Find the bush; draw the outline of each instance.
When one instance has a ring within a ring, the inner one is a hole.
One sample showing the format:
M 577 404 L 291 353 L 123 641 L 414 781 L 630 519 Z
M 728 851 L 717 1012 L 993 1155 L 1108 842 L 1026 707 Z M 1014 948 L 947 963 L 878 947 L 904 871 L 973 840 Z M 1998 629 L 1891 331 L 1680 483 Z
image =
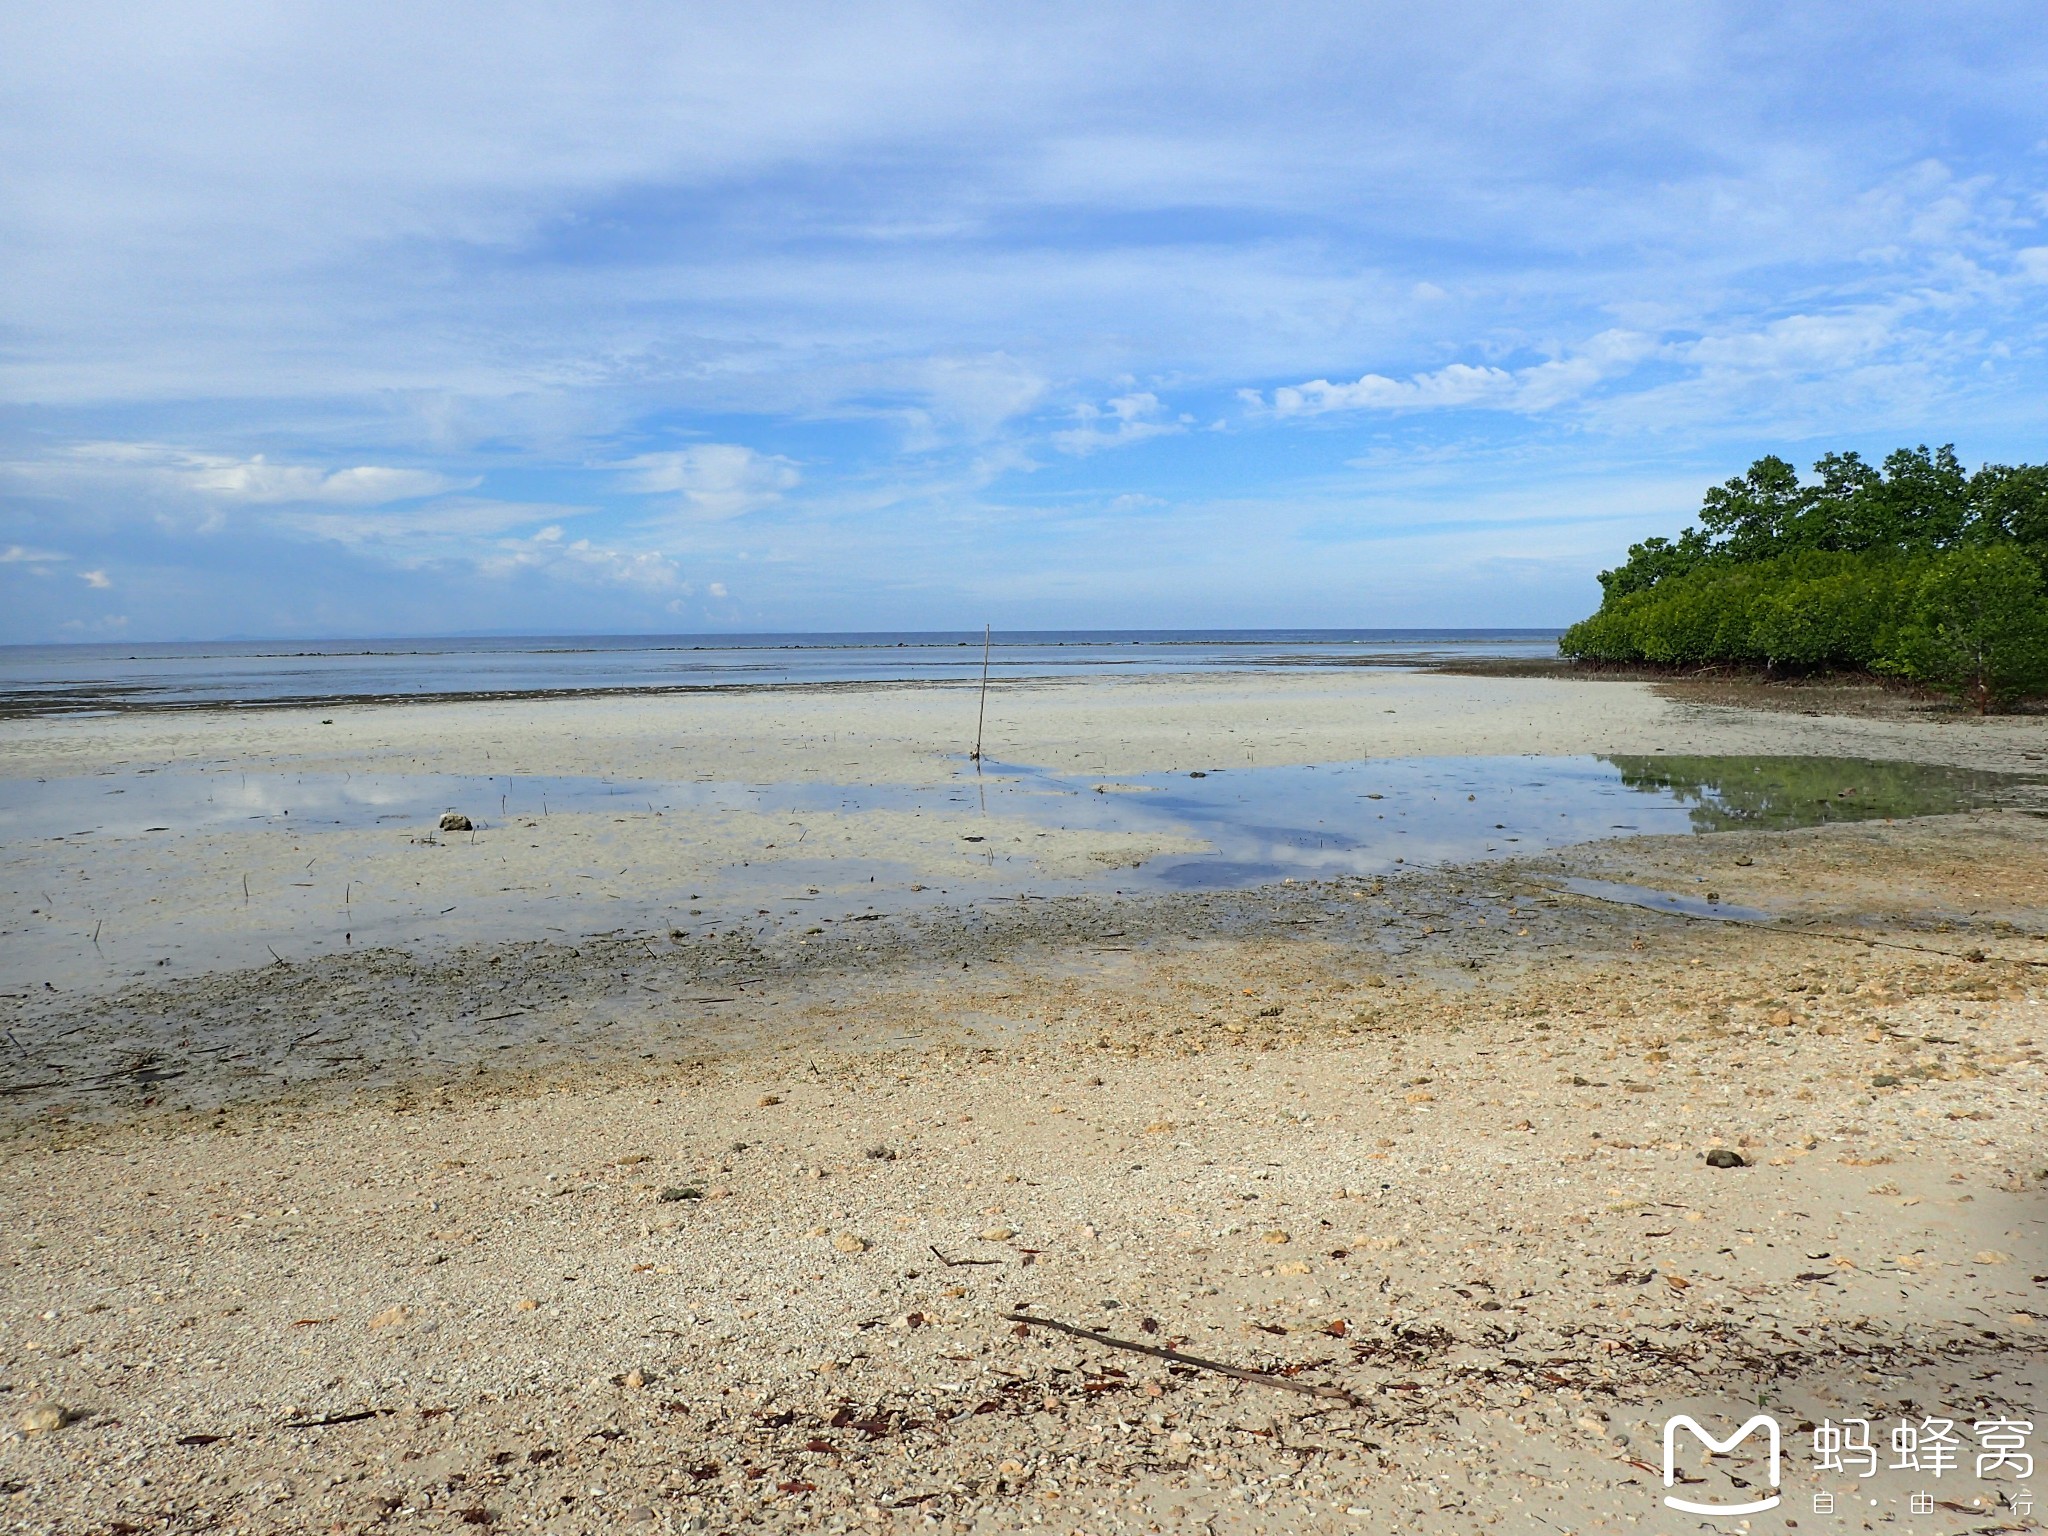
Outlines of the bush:
M 1564 654 L 1589 660 L 1694 665 L 1723 661 L 1805 670 L 1829 667 L 1868 669 L 1887 650 L 1915 562 L 1908 557 L 1811 552 L 1746 563 L 1716 562 L 1605 604 L 1599 613 L 1566 631 L 1559 644 Z
M 1899 449 L 1875 467 L 1853 454 L 1827 454 L 1816 464 L 1817 482 L 1803 485 L 1791 464 L 1770 456 L 1705 495 L 1699 523 L 1675 539 L 1651 538 L 1632 546 L 1622 566 L 1599 574 L 1604 595 L 1599 611 L 1564 632 L 1561 653 L 1589 661 L 1689 666 L 1731 662 L 1777 669 L 1882 671 L 1945 689 L 1987 710 L 2048 686 L 2048 466 L 1986 466 L 1968 475 L 1950 448 L 1932 451 Z
M 2007 545 L 1959 551 L 1940 557 L 1917 581 L 1909 616 L 1878 668 L 1906 675 L 1970 701 L 1982 713 L 2026 694 L 2048 689 L 2048 604 L 2039 567 L 2016 548 Z

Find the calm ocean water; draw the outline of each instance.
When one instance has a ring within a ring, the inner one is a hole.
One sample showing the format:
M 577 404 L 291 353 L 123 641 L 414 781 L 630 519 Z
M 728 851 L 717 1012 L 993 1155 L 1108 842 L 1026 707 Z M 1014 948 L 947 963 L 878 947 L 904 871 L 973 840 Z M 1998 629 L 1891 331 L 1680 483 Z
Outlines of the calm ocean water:
M 708 636 L 533 637 L 357 641 L 122 644 L 0 647 L 0 714 L 16 715 L 154 708 L 314 705 L 397 698 L 465 698 L 873 683 L 948 683 L 978 679 L 982 665 L 981 634 L 922 633 Z M 1535 657 L 1554 654 L 1558 630 L 1212 630 L 998 632 L 989 662 L 995 678 L 1377 665 L 1422 665 L 1459 656 Z

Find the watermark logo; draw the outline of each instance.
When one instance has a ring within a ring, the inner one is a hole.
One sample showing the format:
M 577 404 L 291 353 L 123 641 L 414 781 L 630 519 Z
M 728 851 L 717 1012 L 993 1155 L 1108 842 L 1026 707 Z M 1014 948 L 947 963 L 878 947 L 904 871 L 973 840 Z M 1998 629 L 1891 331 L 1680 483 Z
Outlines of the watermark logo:
M 1676 1448 L 1678 1431 L 1685 1429 L 1705 1447 L 1708 1454 L 1728 1454 L 1760 1428 L 1764 1431 L 1768 1457 L 1768 1485 L 1773 1491 L 1762 1499 L 1739 1504 L 1707 1504 L 1667 1494 L 1663 1502 L 1672 1509 L 1711 1516 L 1754 1514 L 1772 1509 L 1780 1503 L 1781 1469 L 1781 1430 L 1776 1418 L 1759 1412 L 1725 1439 L 1716 1439 L 1692 1416 L 1680 1414 L 1666 1420 L 1663 1433 L 1663 1458 L 1664 1486 L 1674 1487 L 1678 1479 Z

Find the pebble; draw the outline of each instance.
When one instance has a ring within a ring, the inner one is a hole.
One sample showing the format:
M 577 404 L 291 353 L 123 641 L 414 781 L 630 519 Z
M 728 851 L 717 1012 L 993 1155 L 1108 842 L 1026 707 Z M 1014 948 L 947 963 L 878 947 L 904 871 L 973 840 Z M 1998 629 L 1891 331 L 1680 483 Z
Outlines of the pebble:
M 993 1242 L 1006 1242 L 1015 1236 L 1015 1229 L 1002 1225 L 996 1225 L 983 1230 L 980 1234 L 981 1240 Z
M 1705 1153 L 1705 1163 L 1710 1167 L 1723 1169 L 1747 1167 L 1751 1165 L 1748 1159 L 1735 1150 L 1727 1148 L 1715 1148 Z
M 467 832 L 473 830 L 472 822 L 465 814 L 448 810 L 441 815 L 438 822 L 438 830 L 446 832 Z
M 832 1239 L 834 1248 L 843 1253 L 856 1254 L 865 1252 L 869 1246 L 865 1239 L 848 1232 L 841 1232 Z
M 538 1301 L 532 1298 L 522 1298 L 514 1303 L 514 1309 L 521 1311 L 532 1311 L 537 1310 L 539 1305 Z
M 63 1427 L 69 1419 L 68 1411 L 61 1405 L 50 1402 L 37 1402 L 29 1405 L 18 1417 L 17 1426 L 23 1435 L 51 1432 Z

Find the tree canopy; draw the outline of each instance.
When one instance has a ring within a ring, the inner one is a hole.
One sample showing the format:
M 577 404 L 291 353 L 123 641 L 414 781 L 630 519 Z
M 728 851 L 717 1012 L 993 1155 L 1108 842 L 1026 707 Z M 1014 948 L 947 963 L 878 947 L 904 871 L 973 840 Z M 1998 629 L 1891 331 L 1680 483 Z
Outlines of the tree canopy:
M 1563 636 L 1562 652 L 1582 659 L 1691 665 L 1730 661 L 1779 669 L 1849 668 L 1897 675 L 1954 692 L 1986 710 L 2048 685 L 2048 465 L 1985 465 L 1969 473 L 1950 446 L 1924 447 L 1897 449 L 1874 466 L 1853 452 L 1824 454 L 1807 481 L 1786 460 L 1770 455 L 1705 493 L 1697 523 L 1672 538 L 1654 537 L 1632 546 L 1623 565 L 1600 573 L 1602 608 Z

